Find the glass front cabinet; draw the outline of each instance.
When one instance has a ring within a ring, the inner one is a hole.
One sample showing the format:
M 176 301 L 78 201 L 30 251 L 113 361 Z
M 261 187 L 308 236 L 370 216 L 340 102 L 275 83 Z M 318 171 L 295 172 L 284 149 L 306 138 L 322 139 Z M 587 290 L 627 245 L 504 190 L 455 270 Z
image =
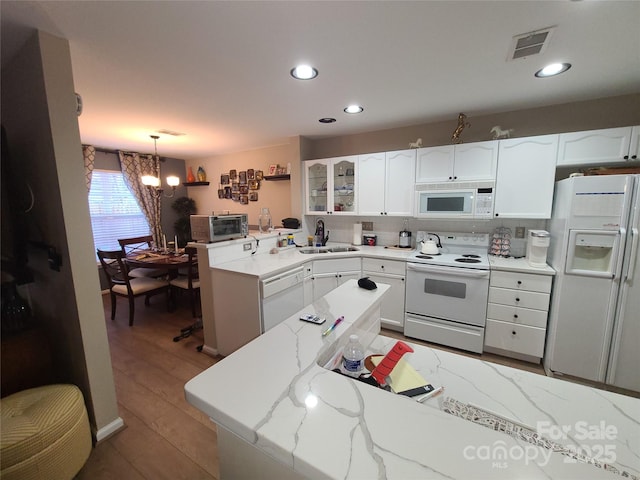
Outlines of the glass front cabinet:
M 306 209 L 306 213 L 311 215 L 328 214 L 335 214 L 352 215 L 357 214 L 357 193 L 355 187 L 355 183 L 357 163 L 357 156 L 347 156 L 327 159 L 311 160 L 305 162 Z

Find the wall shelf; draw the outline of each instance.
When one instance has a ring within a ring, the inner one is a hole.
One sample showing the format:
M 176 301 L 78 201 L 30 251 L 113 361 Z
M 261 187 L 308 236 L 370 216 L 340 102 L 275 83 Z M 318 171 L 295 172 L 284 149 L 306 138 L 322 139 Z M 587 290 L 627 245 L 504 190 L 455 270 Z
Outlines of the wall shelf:
M 182 185 L 185 186 L 189 187 L 192 186 L 207 186 L 211 183 L 207 181 L 203 181 L 205 182 L 183 182 Z
M 264 180 L 271 180 L 275 181 L 282 180 L 290 180 L 290 174 L 284 174 L 282 175 L 274 175 L 264 176 Z

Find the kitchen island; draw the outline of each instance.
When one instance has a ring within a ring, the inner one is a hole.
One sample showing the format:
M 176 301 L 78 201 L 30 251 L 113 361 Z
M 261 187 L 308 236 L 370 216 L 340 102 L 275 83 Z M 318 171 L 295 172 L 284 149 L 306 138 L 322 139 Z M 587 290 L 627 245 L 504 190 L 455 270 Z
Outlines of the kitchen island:
M 323 326 L 302 322 L 294 315 L 185 384 L 186 399 L 217 423 L 221 478 L 351 478 L 356 479 L 403 478 L 616 478 L 620 476 L 586 461 L 596 459 L 621 472 L 637 477 L 640 473 L 640 400 L 410 343 L 415 351 L 403 358 L 431 383 L 445 388 L 445 393 L 422 403 L 359 382 L 323 368 L 347 340 L 350 333 L 358 333 L 370 352 L 387 353 L 396 340 L 379 335 L 379 304 L 388 286 L 380 284 L 374 292 L 361 289 L 351 280 L 303 310 L 328 317 Z M 476 417 L 476 422 L 443 411 L 446 404 L 489 413 Z M 572 445 L 584 445 L 583 457 L 577 462 L 568 454 L 556 450 Z M 331 334 L 322 338 L 321 332 L 341 314 L 346 320 Z M 537 430 L 547 446 L 528 442 L 527 427 Z M 492 417 L 505 419 L 491 424 Z

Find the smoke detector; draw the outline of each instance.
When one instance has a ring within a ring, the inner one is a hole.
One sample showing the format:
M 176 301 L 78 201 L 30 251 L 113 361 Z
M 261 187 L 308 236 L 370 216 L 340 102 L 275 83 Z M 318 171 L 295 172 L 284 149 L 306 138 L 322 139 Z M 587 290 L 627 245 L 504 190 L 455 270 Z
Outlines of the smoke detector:
M 542 29 L 514 36 L 511 45 L 507 59 L 509 61 L 543 53 L 547 46 L 553 33 L 557 26 L 553 26 Z

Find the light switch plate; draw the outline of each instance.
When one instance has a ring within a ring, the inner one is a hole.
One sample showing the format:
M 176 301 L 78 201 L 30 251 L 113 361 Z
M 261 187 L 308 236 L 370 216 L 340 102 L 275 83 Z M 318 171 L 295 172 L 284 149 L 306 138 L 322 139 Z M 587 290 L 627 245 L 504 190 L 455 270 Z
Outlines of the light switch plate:
M 247 251 L 251 250 L 252 246 L 252 244 L 250 243 L 247 243 L 243 244 L 243 251 Z
M 525 227 L 516 227 L 515 230 L 515 238 L 524 238 L 525 236 Z

